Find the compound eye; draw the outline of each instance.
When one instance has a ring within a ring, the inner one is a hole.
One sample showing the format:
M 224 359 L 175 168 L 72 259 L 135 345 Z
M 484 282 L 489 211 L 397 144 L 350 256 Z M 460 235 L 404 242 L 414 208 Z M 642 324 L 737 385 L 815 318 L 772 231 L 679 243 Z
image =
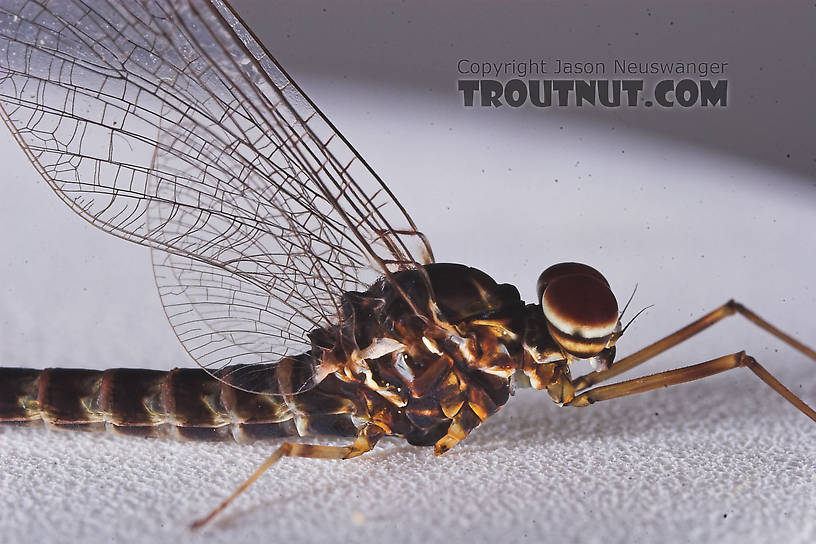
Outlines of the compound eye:
M 607 345 L 618 323 L 618 307 L 617 302 L 606 280 L 593 268 L 577 263 L 563 263 L 547 270 L 539 279 L 542 309 L 547 320 L 550 333 L 557 342 L 569 353 L 580 358 L 590 358 L 600 353 Z M 564 267 L 554 273 L 547 274 L 557 267 Z
M 553 265 L 547 268 L 539 277 L 537 283 L 537 294 L 540 301 L 542 296 L 548 284 L 556 278 L 571 275 L 588 275 L 594 277 L 609 287 L 609 283 L 601 273 L 596 269 L 585 264 L 573 262 L 566 262 Z

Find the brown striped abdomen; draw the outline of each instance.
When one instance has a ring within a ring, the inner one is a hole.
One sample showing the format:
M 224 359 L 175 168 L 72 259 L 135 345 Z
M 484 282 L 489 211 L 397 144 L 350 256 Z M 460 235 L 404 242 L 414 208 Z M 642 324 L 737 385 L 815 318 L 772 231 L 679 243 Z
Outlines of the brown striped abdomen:
M 180 439 L 221 440 L 232 438 L 239 442 L 249 442 L 260 439 L 319 434 L 342 436 L 355 436 L 357 431 L 350 418 L 355 407 L 348 400 L 317 390 L 286 397 L 246 393 L 223 383 L 199 368 L 179 369 L 164 371 L 141 369 L 113 369 L 105 370 L 0 368 L 0 423 L 23 423 L 44 422 L 51 427 L 82 430 L 105 430 L 142 436 L 167 436 Z

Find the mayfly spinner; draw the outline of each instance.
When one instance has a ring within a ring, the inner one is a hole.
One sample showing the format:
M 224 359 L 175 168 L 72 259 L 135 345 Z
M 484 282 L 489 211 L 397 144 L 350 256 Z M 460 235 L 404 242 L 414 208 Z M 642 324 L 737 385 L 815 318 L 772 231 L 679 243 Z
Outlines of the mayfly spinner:
M 36 170 L 73 211 L 105 232 L 150 248 L 161 300 L 176 335 L 200 368 L 153 370 L 0 369 L 0 422 L 43 422 L 58 428 L 107 429 L 126 434 L 243 441 L 320 434 L 354 437 L 343 447 L 284 442 L 230 498 L 196 525 L 206 522 L 282 456 L 347 459 L 369 452 L 381 437 L 391 434 L 443 455 L 506 403 L 514 386 L 528 385 L 544 391 L 560 406 L 580 406 L 702 378 L 744 366 L 815 422 L 816 413 L 744 352 L 732 353 L 701 363 L 609 385 L 597 385 L 640 364 L 736 312 L 815 360 L 816 353 L 733 301 L 634 354 L 614 363 L 615 347 L 623 332 L 618 304 L 606 279 L 595 268 L 579 263 L 557 263 L 540 274 L 535 303 L 522 302 L 518 290 L 466 265 L 435 262 L 428 242 L 391 191 L 222 0 L 144 0 L 136 2 L 61 0 L 0 0 L 0 114 Z M 596 371 L 573 378 L 570 363 L 589 359 Z

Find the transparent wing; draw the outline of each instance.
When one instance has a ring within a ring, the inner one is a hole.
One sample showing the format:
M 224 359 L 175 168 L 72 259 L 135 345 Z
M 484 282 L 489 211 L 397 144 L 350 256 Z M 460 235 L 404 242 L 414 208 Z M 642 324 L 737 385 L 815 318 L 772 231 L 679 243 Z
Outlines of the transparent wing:
M 4 120 L 43 178 L 75 212 L 106 232 L 152 248 L 157 285 L 169 319 L 182 344 L 199 364 L 221 378 L 227 365 L 234 374 L 229 380 L 246 391 L 280 393 L 259 370 L 310 348 L 309 331 L 338 322 L 342 293 L 361 289 L 378 277 L 433 261 L 430 246 L 390 191 L 221 0 L 110 2 L 0 0 L 0 103 Z M 299 391 L 313 386 L 316 368 L 301 368 Z

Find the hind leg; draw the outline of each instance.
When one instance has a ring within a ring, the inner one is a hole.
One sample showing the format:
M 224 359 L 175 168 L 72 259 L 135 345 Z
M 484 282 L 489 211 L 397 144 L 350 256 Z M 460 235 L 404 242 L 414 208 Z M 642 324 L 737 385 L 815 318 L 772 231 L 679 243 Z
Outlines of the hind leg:
M 284 457 L 296 457 L 326 459 L 347 459 L 359 456 L 373 449 L 377 442 L 385 433 L 383 429 L 376 425 L 371 424 L 363 427 L 352 445 L 348 446 L 322 446 L 287 442 L 278 447 L 274 453 L 244 482 L 226 499 L 216 508 L 203 518 L 194 522 L 190 528 L 196 529 L 206 524 L 226 507 L 239 495 L 253 483 L 268 469 Z

